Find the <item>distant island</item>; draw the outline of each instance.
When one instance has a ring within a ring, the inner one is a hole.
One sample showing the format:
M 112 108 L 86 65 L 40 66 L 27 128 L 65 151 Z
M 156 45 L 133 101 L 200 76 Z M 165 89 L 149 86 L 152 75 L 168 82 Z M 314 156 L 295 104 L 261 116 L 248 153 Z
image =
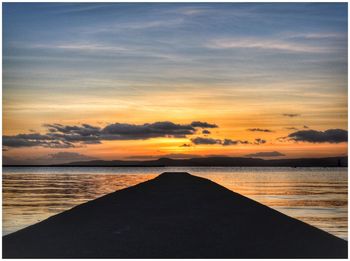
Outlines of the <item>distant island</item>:
M 116 160 L 108 161 L 102 160 L 82 161 L 51 165 L 3 165 L 4 167 L 17 166 L 15 167 L 26 166 L 41 166 L 64 167 L 68 166 L 75 167 L 149 167 L 225 167 L 348 167 L 348 159 L 347 155 L 342 157 L 312 158 L 282 159 L 276 159 L 268 160 L 257 158 L 231 157 L 202 157 L 186 159 L 182 159 L 160 158 L 156 160 L 138 161 L 132 161 Z

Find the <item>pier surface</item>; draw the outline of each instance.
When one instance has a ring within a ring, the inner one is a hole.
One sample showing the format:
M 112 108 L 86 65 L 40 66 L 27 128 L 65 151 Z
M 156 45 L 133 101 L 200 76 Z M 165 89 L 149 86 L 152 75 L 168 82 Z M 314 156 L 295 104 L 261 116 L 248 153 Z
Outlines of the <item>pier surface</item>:
M 227 189 L 209 180 L 184 173 L 163 173 L 154 179 L 104 196 L 80 205 L 24 229 L 3 237 L 3 258 L 10 258 L 347 258 L 347 242 L 328 233 L 285 215 L 259 203 Z

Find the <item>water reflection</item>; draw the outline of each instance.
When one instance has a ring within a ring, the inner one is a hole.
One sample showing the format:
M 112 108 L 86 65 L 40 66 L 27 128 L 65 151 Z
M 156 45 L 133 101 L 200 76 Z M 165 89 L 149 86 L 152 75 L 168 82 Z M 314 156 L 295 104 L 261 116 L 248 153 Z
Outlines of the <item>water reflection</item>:
M 206 177 L 230 189 L 260 202 L 286 214 L 304 221 L 343 238 L 347 238 L 347 168 L 307 168 L 303 169 L 281 168 L 205 168 L 200 168 L 3 168 L 3 235 L 12 232 L 42 220 L 52 215 L 103 195 L 153 178 L 164 171 L 187 171 L 195 175 Z

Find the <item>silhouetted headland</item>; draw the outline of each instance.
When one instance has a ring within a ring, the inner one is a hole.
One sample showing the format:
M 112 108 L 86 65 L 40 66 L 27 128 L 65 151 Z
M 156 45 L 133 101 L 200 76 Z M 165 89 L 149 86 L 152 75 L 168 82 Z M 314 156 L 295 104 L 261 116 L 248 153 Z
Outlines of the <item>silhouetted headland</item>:
M 53 165 L 21 165 L 24 166 L 44 166 L 63 167 L 67 166 L 78 167 L 82 167 L 86 166 L 93 167 L 159 167 L 174 166 L 178 167 L 182 166 L 187 167 L 195 166 L 216 167 L 348 167 L 348 158 L 346 157 L 311 158 L 285 159 L 278 159 L 268 160 L 257 158 L 231 157 L 197 157 L 199 158 L 183 159 L 162 158 L 154 160 L 139 161 L 135 160 L 131 161 L 116 160 L 108 161 L 102 160 L 84 161 Z M 17 165 L 3 165 L 6 166 L 19 166 Z
M 184 173 L 164 173 L 154 179 L 107 195 L 51 217 L 39 223 L 3 237 L 3 258 L 22 258 L 26 257 L 37 258 L 104 258 L 266 258 L 347 258 L 347 242 L 328 233 L 280 213 L 259 203 L 231 191 L 209 180 Z

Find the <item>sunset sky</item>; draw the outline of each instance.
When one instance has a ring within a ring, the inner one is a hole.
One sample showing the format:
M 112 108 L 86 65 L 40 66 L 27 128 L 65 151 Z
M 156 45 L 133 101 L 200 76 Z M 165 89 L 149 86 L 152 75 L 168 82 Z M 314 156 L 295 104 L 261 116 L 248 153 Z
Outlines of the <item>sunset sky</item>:
M 146 159 L 166 156 L 176 158 L 215 155 L 281 158 L 347 156 L 347 3 L 240 4 L 236 3 L 174 4 L 143 4 L 110 3 L 98 4 L 40 3 L 35 4 L 3 3 L 3 163 L 54 163 L 92 159 Z

